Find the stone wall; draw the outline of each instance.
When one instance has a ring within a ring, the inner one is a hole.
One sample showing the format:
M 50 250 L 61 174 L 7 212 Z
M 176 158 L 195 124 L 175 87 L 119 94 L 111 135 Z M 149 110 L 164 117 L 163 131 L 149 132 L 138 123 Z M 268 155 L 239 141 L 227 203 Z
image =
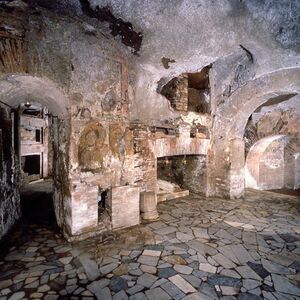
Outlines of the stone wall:
M 207 178 L 206 175 L 206 155 L 186 155 L 184 156 L 176 156 L 163 158 L 159 159 L 157 167 L 157 175 L 158 179 L 162 179 L 174 183 L 178 184 L 182 189 L 188 190 L 192 193 L 206 195 Z
M 67 236 L 77 235 L 91 231 L 103 230 L 109 228 L 109 223 L 99 224 L 98 208 L 99 190 L 134 184 L 133 148 L 132 133 L 129 128 L 128 114 L 129 106 L 132 100 L 132 88 L 133 76 L 129 71 L 127 54 L 128 50 L 119 46 L 117 42 L 107 37 L 108 29 L 96 20 L 90 20 L 90 25 L 85 20 L 65 17 L 41 8 L 32 8 L 24 6 L 1 11 L 0 21 L 4 24 L 1 28 L 11 28 L 9 32 L 0 32 L 1 41 L 6 44 L 6 38 L 17 40 L 21 44 L 16 53 L 12 53 L 15 48 L 4 48 L 6 60 L 2 62 L 0 73 L 2 81 L 1 100 L 16 107 L 21 103 L 26 101 L 27 97 L 47 107 L 52 115 L 50 133 L 52 144 L 54 191 L 54 203 L 57 221 Z M 7 72 L 17 74 L 7 76 Z M 18 65 L 18 61 L 25 62 Z M 15 18 L 11 17 L 14 12 Z
M 73 210 L 72 211 L 72 235 L 96 229 L 98 225 L 98 190 L 104 190 L 134 184 L 133 150 L 132 133 L 129 128 L 128 113 L 129 100 L 128 93 L 129 85 L 127 60 L 119 54 L 113 55 L 106 51 L 100 51 L 97 45 L 84 50 L 84 43 L 74 43 L 73 67 L 81 71 L 72 75 L 70 88 L 72 97 L 71 142 L 71 170 L 70 174 L 72 187 L 71 193 Z M 87 190 L 91 190 L 89 197 L 85 196 Z M 78 52 L 78 48 L 83 51 Z M 86 215 L 90 215 L 87 220 Z
M 196 192 L 204 193 L 206 189 L 206 166 L 203 157 L 206 157 L 209 140 L 195 137 L 191 138 L 191 129 L 188 125 L 180 124 L 176 130 L 177 136 L 157 133 L 158 128 L 152 128 L 152 132 L 147 125 L 137 123 L 131 125 L 132 127 L 134 136 L 135 166 L 136 173 L 135 174 L 136 184 L 140 186 L 141 191 L 148 191 L 157 192 L 158 188 L 157 184 L 157 180 L 160 170 L 157 169 L 157 158 L 168 157 L 176 157 L 180 156 L 182 160 L 184 156 L 191 157 L 190 163 L 185 167 L 175 163 L 176 159 L 172 165 L 174 168 L 178 168 L 177 177 L 184 177 L 184 180 L 179 180 L 181 184 L 193 191 Z M 198 190 L 194 184 L 201 186 Z M 176 177 L 172 177 L 175 181 Z
M 172 108 L 178 111 L 185 112 L 188 110 L 188 91 L 189 93 L 188 84 L 188 76 L 187 74 L 183 74 L 170 80 L 166 85 L 164 85 L 160 92 L 161 94 L 167 98 L 170 102 Z
M 297 94 L 300 88 L 298 79 L 299 75 L 299 68 L 290 68 L 280 70 L 260 76 L 255 75 L 258 67 L 253 56 L 241 47 L 241 51 L 232 54 L 217 61 L 210 70 L 212 119 L 210 140 L 211 142 L 208 152 L 208 191 L 207 195 L 216 195 L 234 198 L 235 197 L 243 197 L 244 191 L 244 170 L 245 154 L 241 155 L 243 151 L 243 138 L 247 122 L 252 114 L 271 99 L 275 97 L 286 97 Z
M 11 109 L 0 104 L 0 239 L 3 237 L 21 215 L 20 208 L 20 201 L 19 188 L 20 184 L 19 179 L 19 165 L 18 157 L 15 152 L 15 145 L 15 134 L 14 121 L 11 114 Z

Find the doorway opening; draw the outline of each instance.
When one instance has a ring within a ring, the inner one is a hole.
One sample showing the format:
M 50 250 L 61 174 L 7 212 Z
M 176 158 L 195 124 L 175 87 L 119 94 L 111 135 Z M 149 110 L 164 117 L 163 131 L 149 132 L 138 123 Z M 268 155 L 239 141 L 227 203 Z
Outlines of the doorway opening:
M 300 124 L 299 95 L 292 93 L 269 98 L 265 103 L 257 108 L 250 116 L 246 125 L 244 134 L 245 148 L 245 187 L 260 190 L 267 190 L 281 192 L 285 194 L 292 194 L 299 195 L 300 183 L 299 177 L 300 171 L 300 152 L 299 129 Z
M 110 189 L 106 189 L 99 187 L 98 190 L 98 224 L 100 224 L 104 225 L 109 222 L 110 218 L 109 205 L 109 200 L 111 196 L 111 194 Z
M 21 157 L 21 167 L 23 172 L 28 176 L 28 180 L 31 181 L 33 181 L 39 179 L 40 177 L 41 169 L 40 171 L 41 166 L 40 159 L 41 161 L 41 156 L 39 155 L 27 155 Z
M 206 191 L 206 155 L 181 155 L 179 156 L 173 156 L 158 158 L 157 161 L 158 194 L 158 202 L 177 198 L 189 195 L 190 192 L 205 195 Z
M 19 106 L 19 119 L 18 123 L 20 158 L 21 184 L 20 193 L 20 197 L 23 222 L 48 225 L 52 227 L 56 227 L 56 221 L 53 200 L 53 181 L 52 177 L 53 161 L 53 125 L 52 115 L 49 113 L 48 108 L 36 102 L 27 101 Z

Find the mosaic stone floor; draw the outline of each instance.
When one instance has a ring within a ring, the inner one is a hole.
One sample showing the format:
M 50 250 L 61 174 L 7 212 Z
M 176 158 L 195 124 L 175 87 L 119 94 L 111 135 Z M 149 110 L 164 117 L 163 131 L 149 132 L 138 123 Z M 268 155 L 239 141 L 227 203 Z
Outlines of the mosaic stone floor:
M 160 219 L 131 229 L 107 234 L 103 236 L 71 244 L 67 243 L 60 234 L 47 227 L 33 225 L 23 226 L 10 234 L 10 248 L 6 256 L 0 260 L 0 299 L 87 299 L 116 300 L 124 299 L 139 300 L 146 299 L 153 300 L 182 299 L 186 300 L 209 299 L 271 299 L 300 299 L 300 198 L 267 192 L 249 191 L 245 200 L 208 199 L 195 195 L 159 204 Z

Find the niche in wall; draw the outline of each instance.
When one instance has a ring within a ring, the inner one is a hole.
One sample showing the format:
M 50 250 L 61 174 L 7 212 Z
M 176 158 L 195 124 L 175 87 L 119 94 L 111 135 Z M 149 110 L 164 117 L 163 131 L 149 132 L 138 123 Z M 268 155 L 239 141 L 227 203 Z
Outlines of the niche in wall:
M 40 159 L 40 155 L 29 155 L 25 156 L 22 156 L 22 161 L 23 171 L 29 175 L 40 175 L 40 166 L 41 168 Z
M 178 111 L 187 112 L 195 112 L 204 114 L 206 113 L 210 113 L 210 95 L 209 72 L 210 66 L 207 66 L 200 71 L 193 73 L 183 73 L 177 77 L 173 78 L 161 87 L 158 91 L 169 100 L 172 108 Z
M 285 135 L 274 135 L 272 136 L 266 137 L 256 142 L 250 149 L 246 159 L 245 172 L 245 179 L 246 187 L 262 190 L 289 189 L 298 189 L 299 179 L 298 175 L 299 169 L 298 153 L 300 153 L 300 143 L 299 138 Z
M 195 73 L 187 73 L 188 79 L 188 111 L 191 111 L 201 113 L 210 113 L 210 97 L 209 74 L 209 67 L 206 67 L 199 72 Z
M 174 183 L 184 190 L 188 190 L 193 193 L 206 194 L 206 155 L 182 155 L 180 156 L 172 156 L 168 157 L 158 158 L 157 163 L 157 178 L 171 183 Z
M 110 213 L 109 208 L 109 197 L 111 197 L 111 194 L 109 189 L 104 189 L 100 187 L 98 189 L 98 223 L 102 223 L 105 222 L 106 219 L 109 218 Z

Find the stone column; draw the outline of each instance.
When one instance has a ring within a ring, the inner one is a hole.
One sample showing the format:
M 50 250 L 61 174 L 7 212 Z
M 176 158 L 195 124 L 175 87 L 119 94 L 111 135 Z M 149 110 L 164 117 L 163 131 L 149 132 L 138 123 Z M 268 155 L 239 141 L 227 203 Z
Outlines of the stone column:
M 208 152 L 207 161 L 207 189 L 206 196 L 215 196 L 227 198 L 240 198 L 244 196 L 245 182 L 244 168 L 245 162 L 245 145 L 243 139 L 233 139 L 228 141 L 225 139 L 216 142 Z
M 229 177 L 230 175 L 230 183 L 229 181 L 230 189 L 230 198 L 241 198 L 244 196 L 245 184 L 245 174 L 244 170 L 245 162 L 245 143 L 243 139 L 242 139 L 237 138 L 230 141 L 230 172 Z
M 141 217 L 145 220 L 153 220 L 158 218 L 157 205 L 157 194 L 154 192 L 142 192 L 140 195 L 140 203 Z
M 152 191 L 157 192 L 157 159 L 155 155 L 154 145 L 153 141 L 152 134 L 148 126 L 140 123 L 132 123 L 131 128 L 133 131 L 134 155 L 135 181 L 136 180 L 135 184 L 141 187 L 141 191 Z

